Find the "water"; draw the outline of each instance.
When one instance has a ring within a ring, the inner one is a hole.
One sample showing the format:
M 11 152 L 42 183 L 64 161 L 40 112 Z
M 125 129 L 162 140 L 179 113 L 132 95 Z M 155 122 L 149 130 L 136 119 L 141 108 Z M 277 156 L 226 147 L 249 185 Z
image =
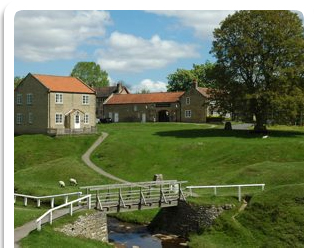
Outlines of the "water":
M 116 247 L 121 248 L 131 248 L 135 247 L 144 248 L 180 248 L 187 247 L 185 239 L 178 237 L 174 235 L 154 235 L 150 234 L 146 227 L 146 226 L 127 223 L 120 222 L 117 219 L 108 217 L 108 230 L 109 242 L 114 243 Z

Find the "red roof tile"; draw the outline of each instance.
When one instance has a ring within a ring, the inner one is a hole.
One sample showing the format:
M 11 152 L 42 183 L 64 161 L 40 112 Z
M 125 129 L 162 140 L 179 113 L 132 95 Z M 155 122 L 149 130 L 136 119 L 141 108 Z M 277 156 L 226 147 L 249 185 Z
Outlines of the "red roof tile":
M 120 94 L 114 95 L 110 98 L 109 98 L 105 104 L 132 104 L 157 103 L 161 103 L 163 102 L 168 103 L 175 102 L 179 101 L 179 98 L 185 93 L 183 92 L 161 92 L 163 93 L 158 93 L 138 94 Z
M 90 94 L 96 93 L 89 86 L 85 85 L 82 81 L 77 78 L 68 76 L 57 76 L 47 75 L 31 74 L 46 87 L 51 91 L 56 92 L 61 92 L 82 93 L 92 93 Z

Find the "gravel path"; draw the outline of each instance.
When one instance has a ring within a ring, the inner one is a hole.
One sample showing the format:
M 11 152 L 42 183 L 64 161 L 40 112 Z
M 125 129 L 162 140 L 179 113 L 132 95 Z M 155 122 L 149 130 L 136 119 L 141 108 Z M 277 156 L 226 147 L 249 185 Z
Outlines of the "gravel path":
M 102 134 L 95 142 L 87 151 L 82 157 L 82 161 L 83 160 L 85 164 L 98 173 L 106 177 L 119 182 L 124 183 L 129 183 L 128 181 L 124 180 L 113 175 L 105 171 L 97 166 L 90 160 L 90 156 L 93 151 L 104 141 L 104 139 L 108 137 L 108 134 L 104 132 L 102 132 Z

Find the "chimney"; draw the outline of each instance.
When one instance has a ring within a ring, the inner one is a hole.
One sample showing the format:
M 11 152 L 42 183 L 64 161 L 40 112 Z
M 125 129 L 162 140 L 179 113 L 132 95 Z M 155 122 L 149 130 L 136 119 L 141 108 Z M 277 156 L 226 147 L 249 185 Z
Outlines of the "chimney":
M 198 88 L 198 83 L 196 79 L 194 79 L 193 82 L 193 88 L 196 89 Z
M 120 82 L 118 83 L 117 84 L 117 91 L 119 94 L 122 90 L 122 83 Z

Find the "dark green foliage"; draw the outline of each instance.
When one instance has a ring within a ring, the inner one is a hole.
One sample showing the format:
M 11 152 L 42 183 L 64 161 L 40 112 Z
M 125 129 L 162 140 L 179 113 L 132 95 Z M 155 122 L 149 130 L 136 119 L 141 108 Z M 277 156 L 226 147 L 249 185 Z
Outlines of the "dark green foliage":
M 99 65 L 94 62 L 78 62 L 73 69 L 71 73 L 71 76 L 80 78 L 83 82 L 89 85 L 89 86 L 96 87 L 108 86 L 109 85 L 108 74 L 106 71 L 101 69 Z
M 257 127 L 262 127 L 268 119 L 278 122 L 292 123 L 303 114 L 304 100 L 304 39 L 302 22 L 296 14 L 289 11 L 237 11 L 235 14 L 228 16 L 214 32 L 214 39 L 211 51 L 217 58 L 215 69 L 215 85 L 217 90 L 215 96 L 217 104 L 222 108 L 237 114 L 255 115 Z

